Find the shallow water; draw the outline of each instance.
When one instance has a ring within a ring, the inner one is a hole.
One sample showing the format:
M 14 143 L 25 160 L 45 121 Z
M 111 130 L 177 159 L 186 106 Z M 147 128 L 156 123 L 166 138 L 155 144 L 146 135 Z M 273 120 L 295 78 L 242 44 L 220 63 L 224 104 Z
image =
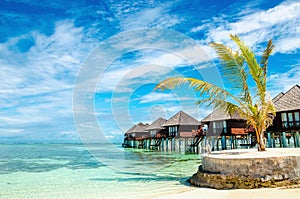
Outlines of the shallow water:
M 112 154 L 105 145 L 92 145 L 88 146 L 88 151 L 85 146 L 78 144 L 28 144 L 24 145 L 17 144 L 13 145 L 0 145 L 0 198 L 149 198 L 161 195 L 180 192 L 193 189 L 185 184 L 186 179 L 196 172 L 197 168 L 200 163 L 199 155 L 189 155 L 117 148 Z

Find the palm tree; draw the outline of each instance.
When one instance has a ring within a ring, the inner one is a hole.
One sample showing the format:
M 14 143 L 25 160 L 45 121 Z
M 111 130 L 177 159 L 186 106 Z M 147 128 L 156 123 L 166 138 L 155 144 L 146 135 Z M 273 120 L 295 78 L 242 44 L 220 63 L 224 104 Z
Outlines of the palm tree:
M 203 98 L 196 103 L 200 105 L 206 104 L 208 106 L 213 106 L 214 110 L 218 108 L 229 114 L 236 112 L 242 117 L 246 119 L 248 124 L 252 126 L 255 131 L 258 145 L 258 151 L 265 151 L 265 141 L 264 134 L 266 130 L 272 123 L 275 116 L 275 108 L 267 91 L 267 71 L 268 59 L 274 48 L 272 41 L 270 39 L 263 53 L 259 64 L 253 51 L 241 41 L 239 37 L 235 35 L 230 35 L 231 40 L 237 45 L 239 51 L 234 51 L 230 48 L 220 44 L 212 42 L 210 45 L 216 52 L 220 60 L 222 74 L 229 84 L 231 89 L 225 89 L 205 81 L 193 78 L 178 77 L 165 79 L 156 86 L 154 90 L 161 89 L 159 90 L 171 89 L 187 83 Z M 255 86 L 250 93 L 250 86 L 251 80 Z

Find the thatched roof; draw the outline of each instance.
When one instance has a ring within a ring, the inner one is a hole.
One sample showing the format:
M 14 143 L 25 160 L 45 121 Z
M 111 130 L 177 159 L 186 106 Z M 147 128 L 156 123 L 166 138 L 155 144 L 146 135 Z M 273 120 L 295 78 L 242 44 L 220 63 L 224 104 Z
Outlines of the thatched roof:
M 141 122 L 139 123 L 138 123 L 134 129 L 133 128 L 132 133 L 136 133 L 149 132 L 145 129 L 150 125 L 148 124 L 144 124 Z
M 127 134 L 132 133 L 132 132 L 136 126 L 137 125 L 133 125 L 130 129 L 127 130 L 125 134 Z
M 202 120 L 201 121 L 202 123 L 214 121 L 220 121 L 232 119 L 240 120 L 244 120 L 243 117 L 242 119 L 238 113 L 235 113 L 230 115 L 219 109 L 216 109 Z
M 163 126 L 167 126 L 184 125 L 200 125 L 200 122 L 192 117 L 186 113 L 182 111 L 180 111 L 164 123 Z
M 298 110 L 300 109 L 300 86 L 298 85 L 294 85 L 290 90 L 278 97 L 280 94 L 276 96 L 273 100 L 276 110 L 276 112 L 281 112 L 285 111 Z M 274 100 L 275 98 L 276 100 L 276 101 Z
M 164 129 L 166 128 L 162 126 L 167 120 L 163 118 L 159 117 L 161 118 L 159 118 L 156 120 L 150 125 L 145 129 L 147 130 L 159 130 Z
M 139 123 L 136 125 L 135 125 L 132 127 L 126 132 L 127 134 L 132 133 L 144 133 L 149 132 L 145 129 L 150 125 L 148 124 L 144 124 L 141 122 Z
M 281 93 L 280 93 L 275 97 L 272 99 L 273 103 L 274 103 L 280 99 L 284 94 L 282 91 Z

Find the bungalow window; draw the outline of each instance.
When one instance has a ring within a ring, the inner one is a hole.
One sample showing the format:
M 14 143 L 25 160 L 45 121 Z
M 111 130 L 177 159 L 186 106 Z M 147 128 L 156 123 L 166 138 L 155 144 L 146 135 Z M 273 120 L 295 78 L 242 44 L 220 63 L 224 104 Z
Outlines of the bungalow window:
M 296 127 L 300 127 L 300 123 L 299 112 L 293 112 L 295 113 L 289 112 L 291 113 L 281 113 L 282 123 L 282 127 L 285 128 L 291 127 L 290 128 Z
M 214 121 L 213 124 L 213 134 L 221 134 L 223 130 L 224 128 L 226 132 L 226 121 Z
M 173 127 L 169 127 L 169 134 L 173 136 L 173 135 L 176 136 L 177 136 L 177 126 L 171 126 Z
M 151 136 L 154 137 L 156 136 L 156 132 L 157 131 L 153 130 L 151 131 L 150 132 Z
M 293 113 L 288 113 L 289 127 L 294 127 Z
M 300 127 L 300 123 L 299 112 L 295 112 L 294 114 L 295 122 L 296 127 Z
M 288 128 L 287 115 L 286 113 L 281 113 L 282 125 L 283 128 Z

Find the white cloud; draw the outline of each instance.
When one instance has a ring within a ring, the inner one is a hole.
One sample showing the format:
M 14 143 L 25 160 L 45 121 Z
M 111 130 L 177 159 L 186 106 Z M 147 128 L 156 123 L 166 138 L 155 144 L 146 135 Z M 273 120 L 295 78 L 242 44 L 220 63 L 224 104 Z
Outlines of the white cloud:
M 163 75 L 168 74 L 171 70 L 171 68 L 160 65 L 152 64 L 151 62 L 146 65 L 140 64 L 142 65 L 137 65 L 136 63 L 132 65 L 129 63 L 119 63 L 119 68 L 111 70 L 105 72 L 99 81 L 97 91 L 100 92 L 110 91 L 117 92 L 132 92 L 135 87 L 139 85 L 142 81 L 144 85 L 145 84 L 152 83 L 157 83 L 161 79 Z
M 276 44 L 276 46 L 275 50 L 278 52 L 285 53 L 292 52 L 299 49 L 300 47 L 300 31 L 298 35 L 290 36 L 292 37 L 287 37 L 278 41 Z
M 112 135 L 106 135 L 105 138 L 111 140 L 115 137 Z
M 190 32 L 194 33 L 198 32 L 208 29 L 212 28 L 211 27 L 210 20 L 203 20 L 202 22 L 201 20 L 201 25 L 200 25 L 196 27 L 191 28 Z
M 97 91 L 100 92 L 112 91 L 115 92 L 132 92 L 135 86 L 143 82 L 143 84 L 153 83 L 157 83 L 163 80 L 168 76 L 182 76 L 178 73 L 174 69 L 182 67 L 189 65 L 194 64 L 195 69 L 200 69 L 215 66 L 211 63 L 206 62 L 211 59 L 209 55 L 205 52 L 204 48 L 197 45 L 194 46 L 188 45 L 188 47 L 184 46 L 182 48 L 176 49 L 172 52 L 167 52 L 159 49 L 143 50 L 139 52 L 140 54 L 133 59 L 129 60 L 117 60 L 108 67 L 104 73 L 100 78 L 98 85 Z M 167 49 L 171 47 L 166 46 Z
M 35 45 L 26 54 L 6 50 L 10 53 L 6 57 L 13 57 L 17 56 L 16 59 L 20 57 L 26 57 L 26 59 L 20 58 L 21 63 L 17 63 L 13 60 L 5 59 L 1 59 L 0 66 L 2 72 L 2 80 L 0 83 L 1 88 L 3 88 L 2 92 L 7 94 L 12 93 L 25 96 L 59 90 L 68 89 L 72 88 L 73 80 L 79 68 L 81 60 L 84 56 L 83 49 L 77 48 L 81 42 L 82 36 L 81 29 L 72 27 L 73 22 L 67 21 L 57 23 L 57 27 L 55 33 L 51 36 L 48 37 L 36 32 L 31 33 L 35 41 Z M 8 41 L 5 45 L 5 49 L 9 49 L 21 38 L 14 38 Z
M 246 13 L 234 13 L 239 18 L 235 22 L 225 21 L 230 17 L 226 16 L 222 16 L 218 18 L 215 18 L 208 24 L 192 28 L 191 31 L 195 31 L 202 30 L 204 26 L 209 28 L 207 35 L 206 43 L 212 41 L 225 44 L 231 47 L 232 43 L 229 38 L 229 33 L 240 35 L 243 40 L 247 41 L 247 44 L 253 47 L 261 43 L 273 38 L 276 45 L 278 44 L 278 48 L 274 48 L 276 52 L 289 52 L 300 48 L 299 41 L 300 33 L 298 25 L 300 21 L 300 3 L 296 1 L 288 1 L 267 10 L 253 10 Z M 234 14 L 230 18 L 234 18 Z M 223 21 L 221 23 L 217 21 Z
M 9 39 L 8 41 L 0 45 L 1 51 L 0 62 L 1 78 L 0 85 L 1 89 L 0 94 L 0 100 L 2 109 L 0 111 L 0 122 L 8 128 L 12 126 L 24 128 L 24 134 L 34 129 L 38 129 L 45 124 L 48 128 L 52 128 L 54 134 L 60 132 L 57 126 L 64 122 L 66 123 L 65 128 L 73 130 L 72 117 L 72 101 L 73 83 L 81 63 L 87 54 L 91 44 L 85 44 L 82 29 L 74 26 L 73 21 L 57 21 L 53 35 L 47 36 L 35 31 L 30 32 L 26 34 L 33 38 L 34 44 L 28 52 L 19 52 L 15 46 L 19 40 L 27 36 L 25 35 Z
M 144 104 L 142 103 L 160 102 L 180 101 L 196 101 L 196 98 L 190 97 L 184 97 L 178 96 L 174 94 L 167 93 L 151 92 L 151 93 L 144 95 L 141 97 L 134 100 L 138 100 L 140 103 Z
M 300 61 L 299 63 L 291 67 L 292 68 L 283 73 L 279 73 L 273 74 L 268 77 L 268 82 L 269 86 L 268 87 L 271 93 L 271 96 L 274 97 L 281 92 L 285 92 L 287 91 L 295 85 L 296 83 L 299 84 L 300 68 Z
M 166 28 L 171 27 L 181 22 L 183 19 L 180 18 L 174 15 L 169 15 L 169 10 L 172 5 L 173 4 L 165 4 L 152 8 L 147 8 L 142 10 L 138 12 L 130 12 L 130 14 L 125 14 L 121 16 L 120 15 L 121 21 L 121 26 L 123 30 L 135 29 L 138 28 L 147 27 L 151 27 Z
M 24 129 L 16 128 L 0 128 L 0 136 L 6 136 L 8 137 L 13 136 L 17 136 L 24 132 Z
M 160 101 L 164 101 L 164 102 L 168 101 L 172 101 L 177 100 L 175 96 L 171 94 L 163 93 L 152 92 L 148 94 L 143 96 L 139 99 L 140 101 L 140 103 L 147 103 Z
M 173 53 L 164 53 L 157 57 L 152 55 L 145 60 L 148 60 L 146 61 L 154 64 L 166 66 L 171 68 L 175 68 L 185 66 L 191 64 L 196 64 L 210 60 L 211 60 L 211 57 L 206 53 L 205 48 L 204 46 L 196 45 L 194 46 L 188 46 L 187 48 L 183 48 Z

